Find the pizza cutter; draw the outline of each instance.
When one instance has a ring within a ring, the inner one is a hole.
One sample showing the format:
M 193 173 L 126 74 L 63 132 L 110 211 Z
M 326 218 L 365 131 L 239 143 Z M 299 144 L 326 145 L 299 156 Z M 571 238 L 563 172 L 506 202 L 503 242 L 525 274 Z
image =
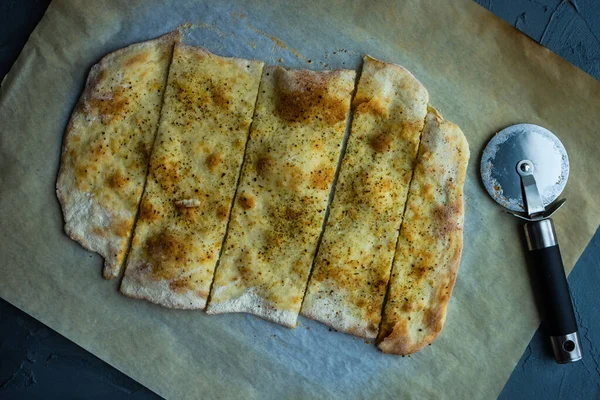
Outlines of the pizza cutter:
M 518 124 L 504 129 L 492 138 L 484 150 L 480 166 L 482 179 L 486 189 L 494 200 L 504 207 L 512 214 L 526 221 L 524 228 L 528 251 L 528 261 L 534 277 L 539 283 L 540 304 L 543 308 L 542 313 L 550 338 L 555 358 L 558 363 L 568 363 L 582 359 L 582 350 L 575 316 L 554 226 L 551 216 L 565 203 L 565 198 L 554 202 L 565 188 L 569 172 L 569 162 L 565 148 L 555 135 L 545 128 L 530 124 Z

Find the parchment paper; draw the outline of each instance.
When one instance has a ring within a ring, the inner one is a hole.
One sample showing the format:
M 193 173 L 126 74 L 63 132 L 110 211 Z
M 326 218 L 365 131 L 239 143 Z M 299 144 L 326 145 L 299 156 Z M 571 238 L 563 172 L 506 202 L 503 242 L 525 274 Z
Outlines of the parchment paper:
M 502 213 L 484 191 L 477 174 L 482 148 L 494 132 L 512 123 L 527 122 L 544 125 L 560 137 L 571 158 L 571 174 L 565 194 L 569 201 L 555 218 L 567 270 L 571 268 L 600 223 L 600 208 L 593 202 L 600 197 L 597 119 L 600 108 L 600 83 L 524 36 L 471 1 L 338 2 L 314 1 L 281 2 L 245 1 L 219 5 L 206 1 L 93 1 L 62 0 L 53 2 L 3 83 L 0 95 L 0 220 L 0 296 L 167 398 L 298 398 L 302 397 L 361 398 L 493 398 L 498 394 L 539 323 L 524 262 L 519 221 Z M 104 281 L 100 276 L 102 261 L 65 236 L 54 188 L 63 131 L 90 67 L 106 53 L 131 43 L 155 37 L 188 21 L 186 43 L 201 45 L 221 55 L 264 59 L 267 63 L 306 68 L 358 68 L 363 53 L 405 65 L 429 89 L 431 101 L 446 117 L 461 126 L 469 141 L 472 155 L 466 184 L 467 208 L 464 256 L 443 332 L 433 345 L 410 357 L 385 356 L 372 345 L 302 318 L 294 331 L 245 315 L 206 316 L 203 312 L 175 311 L 127 298 L 117 293 L 118 281 Z

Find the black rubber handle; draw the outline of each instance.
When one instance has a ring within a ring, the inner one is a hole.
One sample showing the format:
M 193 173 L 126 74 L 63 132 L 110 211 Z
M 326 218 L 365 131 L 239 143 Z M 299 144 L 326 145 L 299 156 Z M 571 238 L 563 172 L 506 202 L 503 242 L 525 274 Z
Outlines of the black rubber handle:
M 539 293 L 539 299 L 542 303 L 544 318 L 544 322 L 551 336 L 557 336 L 570 334 L 576 332 L 578 329 L 566 276 L 564 270 L 562 259 L 558 245 L 529 251 L 529 261 L 535 277 L 538 283 Z

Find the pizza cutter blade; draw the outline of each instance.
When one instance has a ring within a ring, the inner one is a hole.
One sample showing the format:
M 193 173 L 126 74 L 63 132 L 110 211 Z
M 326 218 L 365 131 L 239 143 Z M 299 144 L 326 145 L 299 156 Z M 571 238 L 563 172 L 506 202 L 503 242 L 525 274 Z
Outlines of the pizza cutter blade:
M 555 358 L 558 363 L 576 362 L 582 358 L 582 350 L 575 316 L 554 227 L 551 217 L 564 203 L 564 199 L 554 202 L 562 192 L 566 184 L 569 172 L 569 162 L 566 150 L 558 138 L 545 128 L 530 124 L 520 124 L 506 128 L 493 137 L 484 150 L 480 166 L 482 179 L 486 189 L 493 199 L 514 215 L 527 221 L 524 226 L 528 250 L 528 260 L 534 276 L 540 283 L 540 302 L 543 308 L 544 322 L 549 333 Z

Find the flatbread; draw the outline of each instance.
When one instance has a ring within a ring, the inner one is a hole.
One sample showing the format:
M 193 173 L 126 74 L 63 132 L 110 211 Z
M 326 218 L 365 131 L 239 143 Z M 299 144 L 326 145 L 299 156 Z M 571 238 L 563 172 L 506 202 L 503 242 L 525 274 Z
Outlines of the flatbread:
M 201 309 L 205 307 L 215 267 L 223 240 L 241 166 L 261 76 L 263 62 L 215 56 L 202 48 L 176 44 L 157 137 L 152 153 L 149 173 L 124 278 L 120 290 L 128 296 L 145 299 L 168 307 Z
M 207 311 L 211 314 L 231 312 L 248 312 L 289 327 L 295 326 L 324 218 L 331 186 L 340 154 L 356 72 L 346 70 L 319 72 L 303 70 L 287 71 L 279 67 L 267 67 L 264 71 L 249 142 L 223 253 L 216 274 Z
M 430 109 L 426 119 L 413 179 L 411 183 L 406 210 L 397 247 L 386 305 L 378 339 L 378 347 L 384 352 L 404 355 L 416 352 L 434 340 L 440 332 L 445 321 L 447 305 L 451 295 L 460 261 L 463 242 L 464 209 L 463 190 L 469 154 L 468 144 L 462 132 L 456 125 L 444 120 L 434 109 Z
M 109 54 L 91 69 L 84 91 L 73 112 L 65 134 L 59 174 L 56 187 L 65 222 L 65 232 L 84 247 L 101 255 L 105 260 L 103 274 L 105 278 L 113 278 L 119 274 L 127 250 L 147 171 L 149 155 L 157 129 L 164 89 L 174 43 L 180 41 L 180 33 L 176 31 L 157 39 L 132 45 Z
M 428 93 L 412 74 L 402 67 L 365 56 L 362 72 L 353 104 L 354 116 L 346 153 L 343 160 L 327 224 L 302 308 L 301 314 L 324 323 L 340 331 L 367 338 L 376 338 L 396 244 L 425 116 L 427 112 Z

